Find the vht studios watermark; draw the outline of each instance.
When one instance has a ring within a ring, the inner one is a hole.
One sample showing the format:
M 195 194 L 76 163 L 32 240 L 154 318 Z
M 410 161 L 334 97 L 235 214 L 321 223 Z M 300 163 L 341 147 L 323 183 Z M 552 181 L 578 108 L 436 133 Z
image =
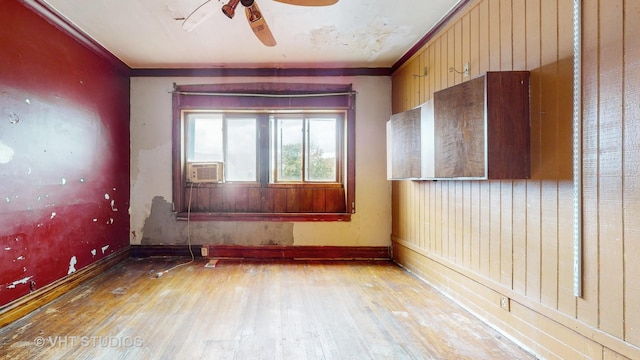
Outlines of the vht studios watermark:
M 130 337 L 126 336 L 122 337 L 108 336 L 39 336 L 34 339 L 34 344 L 39 347 L 45 347 L 43 346 L 54 347 L 113 347 L 143 347 L 143 339 L 139 337 Z

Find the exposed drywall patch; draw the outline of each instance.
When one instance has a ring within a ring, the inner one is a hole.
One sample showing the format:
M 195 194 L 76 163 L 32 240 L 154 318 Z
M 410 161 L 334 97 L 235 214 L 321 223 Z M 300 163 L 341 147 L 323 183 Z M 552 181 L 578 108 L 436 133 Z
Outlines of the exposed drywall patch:
M 56 212 L 52 212 L 50 218 L 51 219 L 52 219 L 58 214 Z
M 109 247 L 109 245 L 106 245 L 101 248 L 102 252 L 102 254 L 106 254 L 105 253 Z
M 96 249 L 92 249 L 91 252 L 92 256 L 96 256 L 97 255 L 97 251 Z
M 77 260 L 75 256 L 72 256 L 70 260 L 69 266 L 68 273 L 69 274 L 76 272 L 75 265 L 77 264 Z
M 146 244 L 187 244 L 189 237 L 191 244 L 230 245 L 256 246 L 261 245 L 293 245 L 294 241 L 293 230 L 293 223 L 281 222 L 239 222 L 205 221 L 191 222 L 187 230 L 187 221 L 177 221 L 175 215 L 172 211 L 172 205 L 159 195 L 153 199 L 149 217 L 145 220 L 141 243 Z
M 1 141 L 0 142 L 0 164 L 6 164 L 8 163 L 12 160 L 15 153 L 13 149 L 9 146 Z
M 11 283 L 6 286 L 7 289 L 12 289 L 16 288 L 17 285 L 22 284 L 27 284 L 27 282 L 34 276 L 30 276 L 19 280 L 17 280 Z
M 20 119 L 18 115 L 16 113 L 12 112 L 11 111 L 8 115 L 10 123 L 14 125 L 19 123 Z

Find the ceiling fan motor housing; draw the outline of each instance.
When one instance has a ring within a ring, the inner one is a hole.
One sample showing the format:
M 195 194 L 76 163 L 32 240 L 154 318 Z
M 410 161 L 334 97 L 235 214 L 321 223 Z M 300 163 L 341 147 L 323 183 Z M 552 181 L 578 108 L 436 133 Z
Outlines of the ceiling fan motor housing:
M 254 1 L 255 0 L 240 0 L 241 4 L 245 7 L 249 7 L 253 5 Z

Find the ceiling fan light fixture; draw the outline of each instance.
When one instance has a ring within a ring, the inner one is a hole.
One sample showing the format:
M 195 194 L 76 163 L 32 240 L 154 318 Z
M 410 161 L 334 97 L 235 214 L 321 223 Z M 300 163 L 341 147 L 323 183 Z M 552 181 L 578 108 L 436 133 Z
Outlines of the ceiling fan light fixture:
M 260 11 L 255 5 L 255 3 L 248 7 L 247 8 L 247 9 L 249 13 L 248 19 L 250 22 L 254 22 L 259 20 L 262 19 L 262 15 Z
M 222 10 L 222 11 L 227 17 L 231 19 L 233 18 L 235 14 L 235 10 L 240 0 L 230 0 L 227 4 L 223 5 Z

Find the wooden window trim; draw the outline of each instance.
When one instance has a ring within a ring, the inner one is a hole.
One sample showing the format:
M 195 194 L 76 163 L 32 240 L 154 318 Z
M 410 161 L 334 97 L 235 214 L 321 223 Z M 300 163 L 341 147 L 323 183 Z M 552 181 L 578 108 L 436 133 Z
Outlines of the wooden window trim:
M 177 220 L 210 221 L 349 221 L 351 216 L 355 211 L 355 96 L 350 85 L 299 84 L 275 83 L 243 83 L 236 84 L 196 85 L 174 86 L 172 131 L 173 135 L 172 161 L 173 197 Z M 295 194 L 296 189 L 315 189 L 319 191 L 344 188 L 344 202 L 343 211 L 323 212 L 310 208 L 307 200 L 306 210 L 303 203 L 294 206 L 299 206 L 301 210 L 283 212 L 276 206 L 269 209 L 234 211 L 192 211 L 187 214 L 188 199 L 186 193 L 187 184 L 183 169 L 184 155 L 182 145 L 182 135 L 181 112 L 195 109 L 228 111 L 237 110 L 289 109 L 294 110 L 343 110 L 346 114 L 345 124 L 346 128 L 344 153 L 346 163 L 343 167 L 343 183 L 252 183 L 198 184 L 197 189 L 219 187 L 241 189 L 255 189 L 253 191 L 284 189 Z M 210 96 L 203 96 L 208 93 L 243 94 L 276 94 L 280 96 L 274 98 L 259 96 L 226 96 L 216 97 L 215 106 L 211 105 Z M 188 93 L 196 96 L 184 96 Z

